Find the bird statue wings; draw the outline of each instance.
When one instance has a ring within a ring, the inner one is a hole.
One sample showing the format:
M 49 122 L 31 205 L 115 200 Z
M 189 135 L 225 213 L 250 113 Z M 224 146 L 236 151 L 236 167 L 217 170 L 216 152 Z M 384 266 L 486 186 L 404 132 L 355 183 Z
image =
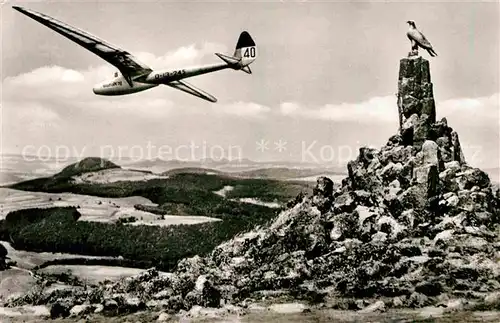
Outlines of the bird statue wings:
M 437 56 L 437 54 L 434 50 L 430 42 L 426 38 L 416 27 L 415 22 L 410 20 L 406 22 L 409 24 L 409 29 L 406 36 L 410 39 L 412 47 L 412 52 L 410 52 L 409 56 L 413 56 L 418 55 L 418 46 L 428 51 L 429 55 L 433 57 Z

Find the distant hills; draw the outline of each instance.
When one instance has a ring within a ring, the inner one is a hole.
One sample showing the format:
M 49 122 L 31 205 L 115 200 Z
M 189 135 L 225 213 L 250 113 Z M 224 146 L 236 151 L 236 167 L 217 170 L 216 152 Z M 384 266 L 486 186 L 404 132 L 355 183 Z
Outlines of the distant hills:
M 290 161 L 255 161 L 248 159 L 233 160 L 223 159 L 219 160 L 207 159 L 187 161 L 179 160 L 146 159 L 140 160 L 129 158 L 122 158 L 118 160 L 112 160 L 104 166 L 121 167 L 125 169 L 132 169 L 167 175 L 182 173 L 207 173 L 220 174 L 227 173 L 233 176 L 248 178 L 287 179 L 325 175 L 346 175 L 347 171 L 346 166 L 296 162 Z M 7 154 L 2 156 L 2 167 L 0 171 L 0 185 L 30 179 L 53 175 L 59 172 L 70 174 L 72 169 L 66 169 L 69 165 L 77 163 L 84 169 L 91 171 L 99 170 L 91 165 L 92 158 L 85 158 L 79 164 L 77 158 L 58 159 L 41 157 Z M 500 168 L 485 168 L 492 181 L 496 183 L 500 182 Z
M 339 166 L 323 164 L 307 163 L 288 161 L 255 161 L 248 159 L 230 160 L 226 159 L 216 160 L 212 159 L 190 160 L 191 161 L 175 160 L 149 159 L 151 160 L 132 161 L 134 160 L 124 160 L 116 162 L 124 167 L 128 167 L 138 169 L 144 168 L 156 172 L 165 172 L 172 169 L 183 168 L 200 168 L 218 170 L 225 172 L 233 172 L 247 171 L 259 169 L 275 168 L 288 169 L 313 169 L 328 170 L 329 172 L 342 173 L 346 172 L 345 166 Z
M 255 161 L 248 159 L 230 160 L 226 159 L 216 160 L 212 159 L 192 160 L 188 161 L 180 160 L 147 159 L 141 160 L 130 158 L 112 159 L 103 168 L 99 168 L 96 164 L 97 159 L 93 157 L 85 158 L 80 161 L 75 157 L 60 159 L 38 156 L 25 156 L 5 153 L 2 157 L 2 166 L 0 174 L 0 185 L 36 178 L 51 176 L 59 172 L 70 176 L 74 170 L 71 165 L 77 163 L 80 170 L 94 171 L 108 167 L 121 167 L 125 169 L 141 170 L 158 174 L 197 173 L 210 173 L 217 174 L 228 173 L 232 176 L 251 178 L 263 178 L 284 179 L 325 174 L 346 174 L 346 166 L 326 165 L 311 163 L 304 163 L 289 161 Z M 100 160 L 97 164 L 102 165 Z
M 175 168 L 162 173 L 162 174 L 167 176 L 185 173 L 195 174 L 224 175 L 237 178 L 271 179 L 278 180 L 291 180 L 319 176 L 328 176 L 332 177 L 347 176 L 346 174 L 326 169 L 309 169 L 287 168 L 281 167 L 259 168 L 256 169 L 239 171 L 240 170 L 224 171 L 208 168 L 187 167 L 185 168 Z M 311 181 L 315 181 L 314 177 Z

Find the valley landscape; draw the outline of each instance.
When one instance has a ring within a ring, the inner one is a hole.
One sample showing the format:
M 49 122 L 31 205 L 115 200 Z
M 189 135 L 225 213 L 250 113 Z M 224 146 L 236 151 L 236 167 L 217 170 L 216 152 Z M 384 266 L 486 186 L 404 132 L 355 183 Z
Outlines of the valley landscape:
M 200 239 L 185 250 L 180 250 L 180 257 L 196 253 L 196 244 L 209 249 L 252 224 L 263 223 L 268 220 L 300 192 L 310 193 L 315 183 L 308 178 L 310 174 L 325 172 L 323 168 L 300 168 L 290 169 L 267 163 L 268 168 L 259 168 L 260 164 L 249 161 L 224 167 L 225 163 L 213 168 L 206 168 L 206 162 L 189 163 L 158 161 L 141 162 L 136 166 L 126 162 L 122 167 L 103 159 L 89 158 L 78 161 L 33 161 L 33 156 L 9 156 L 3 157 L 2 186 L 0 190 L 0 221 L 4 221 L 9 213 L 22 215 L 24 210 L 38 213 L 42 209 L 49 210 L 48 217 L 59 210 L 71 215 L 76 209 L 79 222 L 96 222 L 102 225 L 116 226 L 147 227 L 151 236 L 174 231 L 176 226 L 181 226 L 180 233 L 174 235 L 176 240 L 190 239 L 181 232 L 195 225 L 193 239 L 199 239 L 200 224 L 209 226 L 211 222 L 229 221 L 229 235 L 224 235 L 206 244 Z M 31 273 L 35 272 L 43 277 L 67 277 L 90 284 L 115 280 L 138 273 L 154 264 L 140 261 L 139 257 L 125 258 L 114 251 L 98 250 L 82 252 L 81 245 L 71 245 L 70 241 L 61 241 L 59 250 L 51 250 L 50 243 L 45 248 L 39 240 L 24 245 L 11 233 L 2 235 L 3 245 L 7 251 L 7 261 L 12 264 L 11 268 L 1 272 L 2 302 L 33 287 L 37 281 Z M 159 189 L 171 190 L 167 200 L 158 199 L 158 194 L 153 192 Z M 171 239 L 167 245 L 167 250 L 180 243 Z M 20 313 L 4 311 L 5 317 L 15 317 Z M 11 183 L 11 179 L 25 179 L 17 183 Z M 230 219 L 247 215 L 248 219 Z M 333 171 L 334 176 L 344 176 L 340 173 Z M 153 173 L 159 169 L 163 169 L 163 173 Z M 54 223 L 47 221 L 47 225 L 52 227 Z M 162 227 L 174 229 L 162 231 Z

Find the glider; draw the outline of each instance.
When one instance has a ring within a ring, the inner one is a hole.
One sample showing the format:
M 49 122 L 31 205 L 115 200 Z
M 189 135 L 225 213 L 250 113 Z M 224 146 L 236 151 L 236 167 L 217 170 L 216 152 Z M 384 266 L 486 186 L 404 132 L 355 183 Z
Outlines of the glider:
M 427 50 L 429 54 L 433 57 L 437 56 L 437 54 L 432 47 L 431 43 L 427 40 L 425 36 L 417 29 L 414 21 L 410 20 L 406 22 L 409 24 L 409 29 L 407 32 L 407 37 L 410 39 L 412 47 L 412 51 L 417 55 L 418 55 L 418 48 L 419 46 Z
M 254 41 L 247 31 L 243 31 L 239 37 L 234 54 L 231 56 L 215 53 L 223 62 L 206 66 L 165 70 L 153 70 L 138 60 L 128 52 L 108 43 L 101 39 L 84 31 L 41 13 L 14 5 L 14 9 L 33 19 L 85 48 L 103 59 L 117 68 L 120 73 L 116 72 L 113 79 L 98 84 L 93 87 L 93 92 L 97 95 L 113 96 L 130 94 L 150 89 L 160 85 L 166 85 L 211 102 L 218 102 L 215 97 L 184 81 L 183 79 L 229 68 L 252 74 L 249 65 L 257 58 L 257 49 Z

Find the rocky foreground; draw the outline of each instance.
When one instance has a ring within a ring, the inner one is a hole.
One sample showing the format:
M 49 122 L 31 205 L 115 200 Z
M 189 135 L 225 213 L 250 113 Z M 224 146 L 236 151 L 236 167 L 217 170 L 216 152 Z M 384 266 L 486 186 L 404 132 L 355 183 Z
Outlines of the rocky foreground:
M 313 196 L 298 196 L 288 209 L 267 225 L 238 236 L 218 246 L 206 258 L 196 257 L 182 260 L 174 273 L 163 273 L 153 269 L 115 283 L 59 289 L 41 285 L 23 296 L 10 299 L 7 306 L 50 304 L 52 316 L 84 315 L 93 312 L 115 315 L 148 309 L 175 313 L 201 307 L 225 308 L 243 312 L 256 300 L 261 300 L 263 296 L 299 300 L 332 308 L 360 310 L 368 312 L 390 308 L 415 308 L 433 305 L 457 309 L 478 308 L 500 309 L 500 241 L 497 228 L 500 215 L 500 197 L 498 189 L 493 188 L 486 173 L 467 164 L 461 149 L 457 133 L 444 120 L 436 121 L 428 61 L 418 58 L 401 60 L 399 84 L 400 129 L 381 149 L 361 148 L 357 158 L 348 164 L 349 175 L 337 190 L 329 178 L 319 178 Z

